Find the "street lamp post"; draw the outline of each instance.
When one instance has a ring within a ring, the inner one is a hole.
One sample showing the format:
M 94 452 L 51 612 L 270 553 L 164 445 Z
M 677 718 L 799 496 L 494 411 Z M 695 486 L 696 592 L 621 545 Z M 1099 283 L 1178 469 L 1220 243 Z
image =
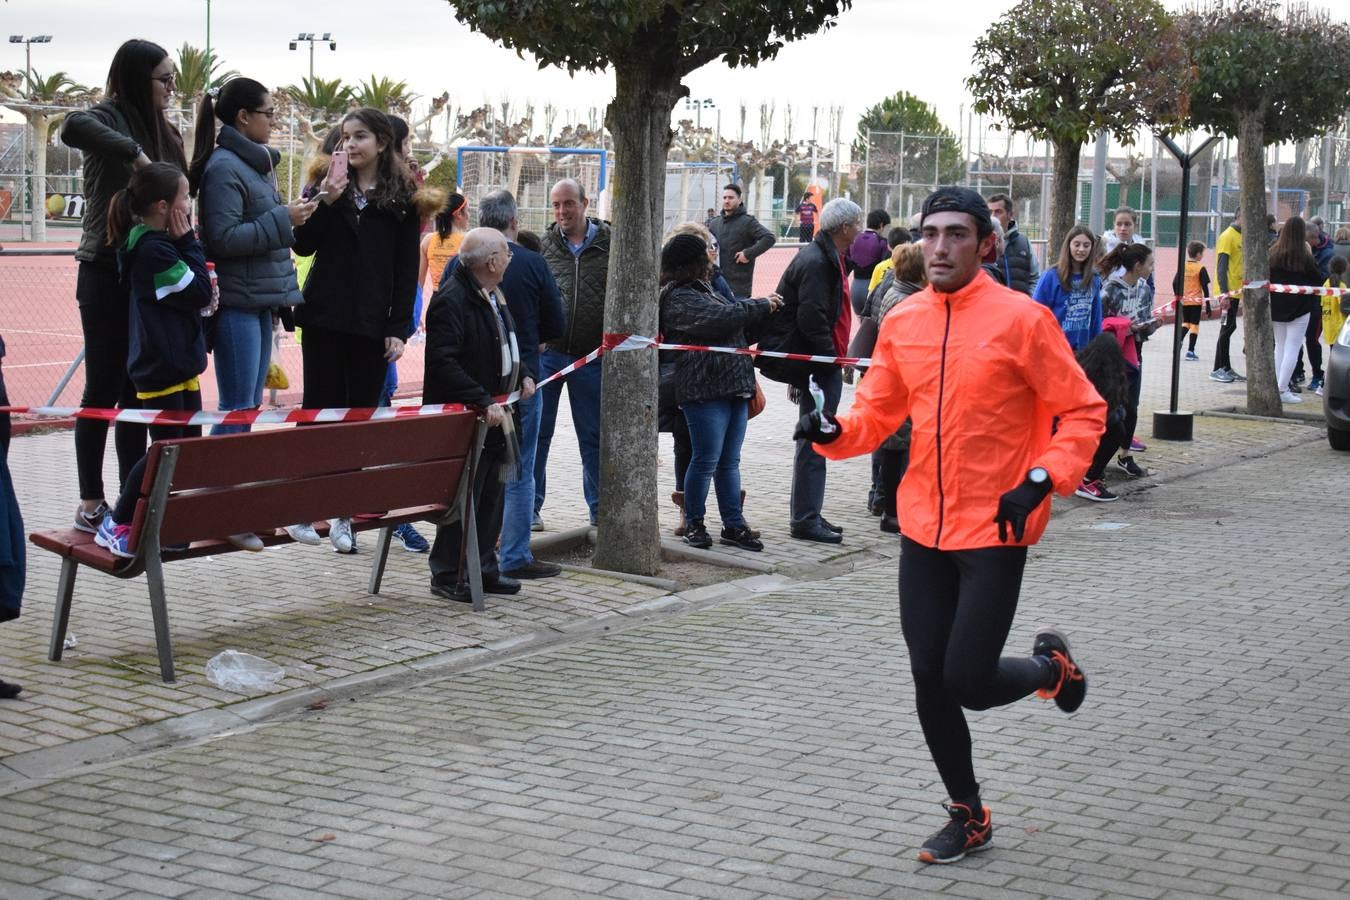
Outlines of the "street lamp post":
M 22 199 L 28 214 L 28 239 L 34 240 L 40 227 L 36 223 L 36 217 L 45 214 L 45 210 L 39 208 L 45 198 L 45 190 L 36 207 L 34 203 L 34 195 L 38 193 L 36 168 L 37 142 L 46 139 L 44 135 L 34 134 L 31 142 L 28 137 L 29 128 L 23 130 L 23 157 L 25 169 L 31 166 L 27 177 L 22 182 Z M 31 45 L 35 43 L 43 44 L 52 42 L 52 35 L 38 35 L 27 37 L 20 35 L 9 35 L 9 43 L 25 45 L 25 73 L 26 87 L 31 95 L 34 85 L 33 71 L 31 65 Z
M 39 35 L 27 37 L 20 35 L 10 35 L 9 43 L 25 44 L 25 77 L 31 89 L 33 80 L 31 62 L 31 45 L 35 43 L 45 44 L 52 41 L 52 35 Z
M 712 109 L 717 108 L 715 101 L 709 98 L 685 98 L 685 108 L 694 110 L 696 114 L 696 128 L 701 130 L 701 113 L 704 108 Z M 715 166 L 720 163 L 720 108 L 717 112 L 717 133 L 715 137 Z
M 294 39 L 289 42 L 289 49 L 293 51 L 298 49 L 298 43 L 309 43 L 309 78 L 312 84 L 314 77 L 314 46 L 316 42 L 327 42 L 331 51 L 336 51 L 336 42 L 329 31 L 317 37 L 315 33 L 306 33 L 302 32 Z

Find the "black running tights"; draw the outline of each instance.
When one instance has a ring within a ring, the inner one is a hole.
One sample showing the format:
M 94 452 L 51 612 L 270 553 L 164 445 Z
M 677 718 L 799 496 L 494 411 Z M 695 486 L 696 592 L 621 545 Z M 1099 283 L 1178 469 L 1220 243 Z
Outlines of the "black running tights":
M 1008 704 L 1048 685 L 1052 674 L 1050 667 L 1036 658 L 1001 656 L 1015 614 L 1027 552 L 1026 547 L 999 547 L 950 551 L 934 550 L 902 536 L 902 553 L 899 565 L 900 618 L 914 677 L 918 717 L 933 759 L 950 797 L 957 801 L 979 794 L 971 757 L 971 740 L 963 709 L 981 710 Z

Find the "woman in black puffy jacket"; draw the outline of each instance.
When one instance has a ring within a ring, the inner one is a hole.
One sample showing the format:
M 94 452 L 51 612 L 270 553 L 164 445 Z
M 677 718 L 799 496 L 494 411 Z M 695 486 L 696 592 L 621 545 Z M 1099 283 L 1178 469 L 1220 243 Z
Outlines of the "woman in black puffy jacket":
M 763 544 L 751 535 L 741 510 L 739 462 L 750 400 L 755 391 L 755 371 L 748 356 L 698 351 L 677 352 L 673 372 L 673 396 L 687 423 L 693 450 L 684 484 L 685 541 L 695 547 L 708 548 L 713 542 L 703 522 L 709 485 L 715 483 L 722 526 L 720 543 L 760 551 Z M 777 310 L 780 302 L 776 297 L 730 301 L 713 291 L 709 283 L 710 267 L 705 240 L 693 234 L 676 234 L 663 249 L 661 261 L 663 287 L 660 300 L 661 330 L 667 342 L 746 348 L 745 328 L 764 319 Z

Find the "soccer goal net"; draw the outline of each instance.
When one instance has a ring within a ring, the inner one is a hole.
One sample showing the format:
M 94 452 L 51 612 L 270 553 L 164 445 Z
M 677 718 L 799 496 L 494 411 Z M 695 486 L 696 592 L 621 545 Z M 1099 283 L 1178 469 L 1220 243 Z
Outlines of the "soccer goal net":
M 520 227 L 541 234 L 553 220 L 548 192 L 559 179 L 572 178 L 581 184 L 590 202 L 590 215 L 608 219 L 608 179 L 610 162 L 608 152 L 597 148 L 581 148 L 464 146 L 457 149 L 456 187 L 466 198 L 471 210 L 475 210 L 481 198 L 492 191 L 502 189 L 509 191 L 517 201 Z

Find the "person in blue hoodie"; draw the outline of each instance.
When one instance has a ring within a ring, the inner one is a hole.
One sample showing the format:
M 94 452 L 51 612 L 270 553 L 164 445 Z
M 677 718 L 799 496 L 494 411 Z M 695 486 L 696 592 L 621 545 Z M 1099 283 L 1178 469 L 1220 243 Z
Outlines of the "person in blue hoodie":
M 129 285 L 130 311 L 128 374 L 144 409 L 200 411 L 201 403 L 199 377 L 208 366 L 202 314 L 215 304 L 203 249 L 191 228 L 188 180 L 179 168 L 165 163 L 152 163 L 133 172 L 127 187 L 113 196 L 108 213 L 108 240 L 118 247 L 120 277 Z M 117 503 L 98 525 L 96 543 L 123 559 L 135 557 L 127 546 L 146 461 L 144 456 L 133 467 Z M 200 436 L 200 426 L 150 426 L 151 441 Z
M 1032 293 L 1032 298 L 1051 310 L 1060 324 L 1071 347 L 1075 352 L 1083 348 L 1102 332 L 1101 278 L 1092 270 L 1097 248 L 1097 237 L 1088 227 L 1080 225 L 1072 228 L 1061 247 L 1057 263 L 1041 275 Z
M 7 456 L 10 437 L 10 416 L 8 412 L 0 412 L 0 622 L 16 619 L 20 613 L 26 574 L 26 562 L 23 524 L 7 461 Z M 13 699 L 21 693 L 22 687 L 18 684 L 0 679 L 0 699 Z M 0 367 L 0 408 L 9 405 L 3 377 L 3 371 Z M 4 340 L 0 336 L 0 366 L 5 354 Z

